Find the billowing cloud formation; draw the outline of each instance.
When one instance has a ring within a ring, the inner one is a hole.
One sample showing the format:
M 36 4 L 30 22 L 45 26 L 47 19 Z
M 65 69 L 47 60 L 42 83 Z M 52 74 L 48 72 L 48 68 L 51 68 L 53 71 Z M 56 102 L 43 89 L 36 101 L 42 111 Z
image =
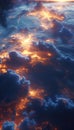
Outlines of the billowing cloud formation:
M 70 100 L 62 97 L 58 97 L 54 100 L 51 100 L 53 99 L 47 97 L 47 98 L 42 101 L 35 99 L 32 100 L 32 102 L 30 102 L 29 106 L 30 110 L 35 111 L 30 113 L 30 117 L 34 119 L 38 124 L 43 124 L 44 123 L 42 122 L 48 122 L 50 128 L 52 128 L 49 130 L 52 130 L 53 127 L 53 129 L 56 128 L 59 130 L 68 130 L 72 129 L 73 130 L 74 128 L 74 119 L 73 121 L 74 113 L 74 103 Z M 46 127 L 47 127 L 47 123 L 46 123 Z M 42 125 L 42 129 L 43 127 L 43 125 Z
M 53 20 L 52 22 L 54 26 L 53 25 L 52 32 L 53 36 L 55 37 L 59 37 L 62 41 L 64 43 L 68 43 L 68 41 L 72 39 L 73 35 L 73 33 L 67 28 L 62 24 L 63 23 L 56 20 Z
M 42 52 L 46 52 L 44 53 L 48 52 L 52 55 L 56 56 L 54 57 L 61 55 L 59 50 L 58 50 L 54 44 L 49 43 L 49 44 L 45 42 L 41 41 L 40 41 L 34 45 L 36 50 Z
M 35 130 L 36 123 L 33 119 L 29 119 L 27 116 L 25 120 L 23 120 L 23 121 L 20 125 L 19 129 L 20 127 L 20 130 Z
M 7 121 L 3 123 L 2 130 L 14 130 L 14 126 L 15 126 L 14 122 L 11 122 Z
M 30 69 L 29 74 L 30 76 L 31 74 L 31 78 L 32 82 L 36 83 L 39 87 L 40 85 L 46 90 L 44 91 L 48 91 L 46 92 L 52 96 L 52 97 L 58 94 L 62 94 L 62 92 L 64 89 L 64 88 L 68 90 L 69 88 L 69 92 L 72 91 L 70 92 L 74 91 L 73 85 L 74 83 L 74 70 L 73 65 L 74 67 L 74 61 L 72 59 L 65 57 L 58 56 L 57 58 L 55 57 L 50 59 L 48 63 L 48 64 L 37 63 L 37 64 Z M 69 96 L 71 95 L 66 95 Z
M 13 66 L 11 67 L 17 68 L 21 66 L 26 66 L 24 67 L 28 66 L 29 62 L 30 62 L 30 58 L 27 56 L 21 56 L 23 55 L 18 52 L 14 51 L 13 51 L 9 53 L 9 59 L 7 59 L 6 64 L 9 66 Z
M 30 82 L 23 77 L 24 78 L 22 78 L 14 72 L 10 70 L 5 73 L 3 74 L 0 74 L 0 106 L 1 104 L 1 103 L 5 102 L 6 103 L 11 103 L 16 100 L 20 97 L 26 96 L 27 95 L 30 83 Z

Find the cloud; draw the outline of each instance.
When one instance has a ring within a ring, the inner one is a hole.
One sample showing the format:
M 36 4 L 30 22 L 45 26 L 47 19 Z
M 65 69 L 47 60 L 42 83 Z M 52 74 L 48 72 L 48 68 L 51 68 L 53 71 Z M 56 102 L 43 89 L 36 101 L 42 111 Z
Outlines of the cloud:
M 59 35 L 61 39 L 64 43 L 66 43 L 70 40 L 71 40 L 73 36 L 72 32 L 68 29 L 64 27 L 64 28 L 61 29 L 59 33 Z
M 8 67 L 9 66 L 16 68 L 23 66 L 26 67 L 29 65 L 30 59 L 28 56 L 21 56 L 23 55 L 18 52 L 14 51 L 13 51 L 9 53 L 9 57 L 10 58 L 6 59 L 6 63 Z
M 53 44 L 51 43 L 48 44 L 48 43 L 41 41 L 40 41 L 35 44 L 34 45 L 35 48 L 34 49 L 38 50 L 36 51 L 44 52 L 46 55 L 46 52 L 51 53 L 52 56 L 56 58 L 57 56 L 61 56 L 61 54 L 57 47 Z M 46 56 L 46 58 L 47 58 L 47 57 Z M 50 56 L 50 58 L 51 58 L 51 57 Z
M 62 22 L 59 21 L 54 19 L 52 22 L 53 26 L 54 25 L 52 29 L 53 35 L 53 36 L 58 37 L 59 32 L 62 28 L 63 26 Z
M 26 81 L 26 78 L 22 77 L 24 78 L 22 78 L 17 74 L 13 71 L 9 70 L 5 73 L 4 74 L 0 74 L 0 106 L 2 102 L 7 103 L 12 103 L 14 101 L 18 101 L 16 100 L 20 97 L 26 96 L 28 92 L 30 83 L 27 79 Z
M 27 116 L 26 119 L 24 119 L 22 123 L 20 125 L 19 129 L 22 130 L 35 130 L 36 123 L 35 120 L 31 119 L 30 120 Z
M 7 11 L 13 7 L 13 1 L 11 0 L 0 0 L 0 23 L 3 27 L 7 27 L 7 20 L 6 19 L 7 15 Z
M 14 130 L 14 126 L 15 126 L 14 122 L 11 122 L 7 121 L 3 123 L 2 130 Z
M 57 128 L 59 130 L 67 130 L 74 129 L 74 122 L 73 118 L 74 116 L 74 105 L 73 101 L 70 100 L 70 99 L 62 97 L 58 97 L 53 100 L 50 98 L 48 97 L 46 98 L 42 101 L 36 99 L 32 99 L 32 100 L 29 105 L 29 109 L 30 107 L 31 111 L 35 111 L 33 113 L 33 116 L 32 114 L 30 115 L 32 119 L 33 118 L 35 120 L 36 120 L 37 125 L 42 124 L 44 122 L 48 122 L 50 127 L 51 126 L 52 126 L 50 130 L 53 128 Z M 41 127 L 43 127 L 42 125 Z M 46 125 L 47 127 L 47 124 Z
M 53 97 L 58 94 L 62 94 L 62 90 L 65 88 L 70 90 L 71 92 L 74 91 L 73 87 L 74 81 L 74 61 L 69 57 L 63 57 L 59 56 L 57 57 L 51 58 L 46 64 L 38 63 L 32 67 L 30 69 L 28 73 L 29 76 L 32 83 L 36 84 L 36 88 L 37 87 L 41 88 L 40 87 L 44 88 L 44 89 L 47 93 L 47 94 L 52 96 Z M 65 95 L 68 96 L 70 95 Z M 35 85 L 34 86 L 35 88 Z
M 53 37 L 59 37 L 61 39 L 63 43 L 68 43 L 72 38 L 73 37 L 73 33 L 67 28 L 63 25 L 63 23 L 56 20 L 53 20 L 52 22 L 54 26 L 53 25 L 52 32 Z

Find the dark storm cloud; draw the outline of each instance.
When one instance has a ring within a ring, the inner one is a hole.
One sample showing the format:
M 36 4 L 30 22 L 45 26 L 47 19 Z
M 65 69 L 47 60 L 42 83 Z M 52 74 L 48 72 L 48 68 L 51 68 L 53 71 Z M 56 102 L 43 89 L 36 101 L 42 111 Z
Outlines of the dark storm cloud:
M 62 28 L 59 33 L 59 35 L 61 39 L 64 43 L 66 43 L 70 40 L 72 39 L 73 35 L 71 31 L 70 31 L 66 28 Z
M 64 43 L 68 43 L 68 41 L 72 39 L 73 35 L 73 33 L 67 28 L 62 24 L 63 23 L 56 20 L 54 20 L 51 22 L 55 25 L 54 26 L 52 29 L 52 33 L 53 37 L 59 37 L 62 41 Z
M 20 125 L 19 130 L 35 130 L 36 123 L 33 119 L 29 119 L 27 116 L 26 119 L 24 119 L 22 123 Z
M 6 19 L 7 15 L 7 11 L 13 7 L 13 0 L 0 0 L 0 24 L 5 27 L 7 26 L 7 20 Z
M 39 88 L 41 85 L 43 89 L 44 88 L 46 92 L 52 96 L 52 97 L 56 95 L 57 94 L 61 94 L 61 90 L 65 89 L 64 88 L 68 89 L 69 87 L 70 91 L 74 91 L 74 86 L 73 88 L 74 80 L 74 62 L 71 58 L 62 56 L 58 55 L 60 56 L 55 57 L 57 56 L 55 56 L 51 58 L 48 59 L 50 59 L 47 64 L 38 63 L 32 67 L 30 68 L 29 73 L 30 77 L 29 75 L 31 82 L 32 82 L 36 84 L 38 84 Z
M 0 74 L 0 105 L 3 103 L 11 103 L 15 101 L 18 101 L 16 100 L 20 97 L 26 96 L 28 92 L 29 88 L 30 82 L 23 77 L 22 79 L 18 74 L 17 74 L 14 72 L 10 70 L 5 73 L 3 74 Z
M 34 45 L 35 48 L 33 49 L 36 49 L 38 51 L 45 52 L 45 55 L 47 51 L 48 52 L 55 56 L 55 57 L 60 56 L 61 56 L 61 54 L 59 50 L 58 50 L 54 44 L 49 43 L 49 44 L 43 41 L 40 41 L 35 44 Z
M 39 87 L 41 84 L 42 88 L 44 88 L 46 92 L 47 90 L 48 95 L 49 93 L 53 96 L 60 92 L 60 88 L 61 90 L 59 83 L 60 79 L 62 82 L 62 80 L 64 76 L 64 72 L 58 69 L 53 68 L 51 65 L 46 65 L 38 64 L 31 69 L 29 74 L 30 74 L 32 79 L 34 83 L 39 84 Z
M 9 66 L 16 68 L 21 67 L 21 66 L 28 67 L 30 60 L 31 59 L 27 56 L 21 56 L 23 55 L 18 52 L 14 51 L 13 51 L 9 53 L 9 57 L 6 61 L 6 64 Z
M 3 123 L 2 130 L 14 130 L 14 126 L 15 126 L 14 122 L 11 122 L 7 121 Z
M 52 128 L 57 128 L 59 130 L 71 130 L 71 129 L 73 130 L 74 128 L 74 104 L 70 99 L 68 99 L 61 97 L 57 97 L 54 101 L 50 98 L 48 97 L 42 101 L 36 99 L 32 99 L 32 102 L 30 102 L 28 107 L 33 111 L 35 112 L 31 112 L 34 114 L 30 114 L 30 118 L 32 118 L 37 121 L 35 122 L 38 124 L 42 124 L 44 122 L 48 121 L 50 126 L 52 126 Z M 51 128 L 50 130 L 52 130 Z
M 55 20 L 52 21 L 52 22 L 54 26 L 53 27 L 52 29 L 53 33 L 54 36 L 58 36 L 59 31 L 61 30 L 63 26 L 62 22 Z
M 11 6 L 12 7 L 13 0 L 0 0 L 0 8 L 6 10 L 4 9 L 8 10 Z

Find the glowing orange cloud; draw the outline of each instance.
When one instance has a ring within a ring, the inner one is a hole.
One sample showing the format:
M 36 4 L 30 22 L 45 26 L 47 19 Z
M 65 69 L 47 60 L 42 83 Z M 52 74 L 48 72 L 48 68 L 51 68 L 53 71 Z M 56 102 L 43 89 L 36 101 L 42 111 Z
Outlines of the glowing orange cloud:
M 37 5 L 37 7 L 26 15 L 30 16 L 34 16 L 38 18 L 40 22 L 40 26 L 44 29 L 47 30 L 53 27 L 54 26 L 52 22 L 53 19 L 57 20 L 62 21 L 64 20 L 64 16 L 59 14 L 54 11 L 52 11 L 45 7 L 41 4 Z

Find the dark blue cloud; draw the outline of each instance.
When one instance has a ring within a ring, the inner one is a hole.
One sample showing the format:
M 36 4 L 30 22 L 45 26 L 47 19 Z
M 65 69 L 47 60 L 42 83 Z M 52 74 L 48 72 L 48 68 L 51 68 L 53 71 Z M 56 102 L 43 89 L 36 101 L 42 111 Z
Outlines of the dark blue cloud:
M 0 0 L 0 8 L 6 10 L 8 10 L 12 5 L 13 1 L 11 0 Z
M 63 43 L 67 43 L 68 41 L 72 39 L 73 35 L 72 32 L 67 29 L 67 28 L 64 27 L 60 30 L 59 35 L 60 37 L 63 42 Z
M 42 101 L 36 99 L 32 99 L 32 100 L 29 105 L 28 107 L 33 111 L 35 112 L 31 112 L 34 114 L 32 116 L 32 114 L 30 115 L 32 119 L 33 118 L 35 121 L 36 119 L 36 122 L 38 125 L 43 123 L 44 122 L 49 122 L 49 126 L 53 126 L 49 128 L 51 128 L 51 130 L 52 130 L 53 127 L 53 129 L 56 128 L 59 130 L 68 130 L 72 129 L 73 130 L 74 128 L 74 119 L 73 121 L 74 115 L 74 105 L 73 101 L 72 101 L 69 99 L 61 97 L 58 97 L 54 100 L 52 100 L 52 99 L 48 97 L 46 98 Z
M 67 28 L 62 24 L 63 23 L 56 20 L 54 20 L 51 22 L 55 25 L 54 26 L 52 29 L 52 34 L 53 38 L 56 37 L 54 38 L 59 37 L 63 43 L 67 43 L 72 39 L 73 35 L 73 33 Z
M 41 41 L 40 41 L 35 44 L 34 45 L 35 48 L 34 49 L 38 51 L 45 52 L 45 55 L 47 51 L 48 52 L 55 56 L 55 57 L 61 55 L 59 50 L 58 50 L 54 44 L 49 43 L 49 44 L 45 42 Z M 51 58 L 51 57 L 50 56 L 50 58 Z
M 3 27 L 7 27 L 7 20 L 6 19 L 7 15 L 7 11 L 13 7 L 13 0 L 0 0 L 0 23 Z
M 22 130 L 35 130 L 36 123 L 35 120 L 31 119 L 30 120 L 27 116 L 26 119 L 24 119 L 22 123 L 20 125 L 19 129 Z
M 65 89 L 69 89 L 71 92 L 74 91 L 74 86 L 73 88 L 74 80 L 74 62 L 71 58 L 67 57 L 61 57 L 60 55 L 56 57 L 57 56 L 55 56 L 51 58 L 48 59 L 50 59 L 46 64 L 38 63 L 32 67 L 30 68 L 29 73 L 30 76 L 29 76 L 32 83 L 36 84 L 36 86 L 44 88 L 47 93 L 53 97 L 58 94 L 62 94 L 62 91 L 65 87 Z M 67 96 L 69 96 L 68 94 Z
M 15 126 L 14 122 L 11 122 L 7 121 L 3 123 L 2 130 L 14 130 L 14 126 Z
M 8 103 L 12 103 L 14 101 L 18 101 L 16 100 L 20 97 L 26 96 L 28 92 L 29 88 L 30 82 L 23 77 L 22 79 L 18 74 L 17 74 L 14 72 L 10 70 L 5 73 L 3 74 L 0 74 L 0 106 L 2 102 Z
M 14 51 L 13 51 L 9 53 L 9 57 L 6 61 L 7 66 L 11 66 L 12 67 L 17 68 L 22 66 L 27 67 L 29 66 L 30 58 L 27 56 L 21 56 L 23 55 L 18 52 Z
M 62 28 L 63 26 L 62 22 L 58 21 L 54 19 L 52 22 L 54 26 L 53 26 L 52 30 L 53 34 L 53 36 L 58 37 L 59 32 Z

